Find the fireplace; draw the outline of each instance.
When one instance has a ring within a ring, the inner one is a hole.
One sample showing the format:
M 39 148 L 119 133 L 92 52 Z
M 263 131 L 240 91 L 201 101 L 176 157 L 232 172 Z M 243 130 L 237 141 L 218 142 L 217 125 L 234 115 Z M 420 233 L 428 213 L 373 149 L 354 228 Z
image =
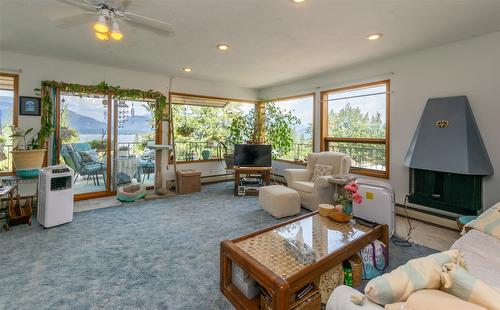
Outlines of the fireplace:
M 410 175 L 409 202 L 428 207 L 459 214 L 475 215 L 482 210 L 482 180 L 484 176 L 493 174 L 493 169 L 485 146 L 482 139 L 466 95 L 456 97 L 432 98 L 428 100 L 405 159 L 405 165 L 410 168 Z

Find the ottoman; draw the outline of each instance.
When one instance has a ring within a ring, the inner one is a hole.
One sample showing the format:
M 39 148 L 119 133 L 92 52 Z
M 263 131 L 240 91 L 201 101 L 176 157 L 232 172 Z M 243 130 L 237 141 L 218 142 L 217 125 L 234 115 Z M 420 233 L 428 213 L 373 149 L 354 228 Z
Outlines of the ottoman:
M 259 201 L 261 208 L 276 218 L 279 218 L 296 215 L 300 212 L 300 198 L 298 193 L 294 190 L 284 186 L 280 185 L 273 185 L 269 186 L 265 186 L 259 190 Z

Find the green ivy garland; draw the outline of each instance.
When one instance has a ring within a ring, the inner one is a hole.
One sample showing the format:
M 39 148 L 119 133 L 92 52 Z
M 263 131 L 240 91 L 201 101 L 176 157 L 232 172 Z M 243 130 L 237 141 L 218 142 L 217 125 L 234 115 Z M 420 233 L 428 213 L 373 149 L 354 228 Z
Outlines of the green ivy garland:
M 104 81 L 96 85 L 83 85 L 72 83 L 67 83 L 55 81 L 41 81 L 42 96 L 41 109 L 41 128 L 38 134 L 38 140 L 40 145 L 49 138 L 50 134 L 53 130 L 52 113 L 53 109 L 52 102 L 50 95 L 50 89 L 54 88 L 77 95 L 80 95 L 88 93 L 111 94 L 117 99 L 138 100 L 147 100 L 155 120 L 155 126 L 158 127 L 164 118 L 164 111 L 167 104 L 167 97 L 158 91 L 150 90 L 145 91 L 136 89 L 123 89 L 118 86 L 110 86 Z

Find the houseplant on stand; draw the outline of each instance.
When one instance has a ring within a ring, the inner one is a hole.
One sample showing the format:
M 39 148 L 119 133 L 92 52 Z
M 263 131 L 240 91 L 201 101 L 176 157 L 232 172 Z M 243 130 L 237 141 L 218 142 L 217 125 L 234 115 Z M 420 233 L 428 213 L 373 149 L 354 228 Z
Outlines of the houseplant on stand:
M 11 136 L 17 144 L 15 150 L 11 151 L 13 162 L 17 176 L 25 178 L 34 177 L 38 176 L 39 170 L 43 164 L 46 150 L 40 141 L 46 141 L 44 140 L 40 130 L 37 135 L 33 133 L 33 127 L 25 130 L 18 128 L 13 128 L 12 130 L 13 134 Z

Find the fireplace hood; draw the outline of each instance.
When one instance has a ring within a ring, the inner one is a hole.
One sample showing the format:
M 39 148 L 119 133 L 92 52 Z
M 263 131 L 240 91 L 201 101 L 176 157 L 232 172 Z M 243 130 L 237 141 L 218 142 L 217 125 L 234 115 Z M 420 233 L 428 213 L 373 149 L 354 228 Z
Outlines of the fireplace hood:
M 466 96 L 457 96 L 455 97 L 431 98 L 427 103 L 412 140 L 404 162 L 405 166 L 416 169 L 430 170 L 435 171 L 468 175 L 479 175 L 484 176 L 493 174 L 493 168 Z

